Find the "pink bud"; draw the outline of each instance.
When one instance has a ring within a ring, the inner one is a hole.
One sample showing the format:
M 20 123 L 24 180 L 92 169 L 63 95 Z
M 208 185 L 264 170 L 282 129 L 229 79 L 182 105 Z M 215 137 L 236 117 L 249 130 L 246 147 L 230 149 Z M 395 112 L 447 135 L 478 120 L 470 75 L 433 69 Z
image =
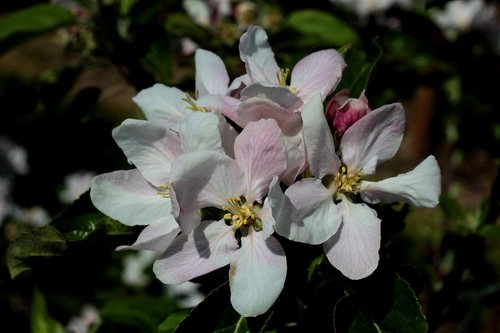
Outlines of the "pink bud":
M 349 98 L 350 91 L 347 89 L 343 89 L 336 94 L 329 102 L 326 109 L 326 116 L 329 123 L 333 124 L 333 128 L 340 136 L 352 125 L 372 110 L 369 106 L 368 101 L 364 94 L 364 90 L 361 94 L 359 98 Z

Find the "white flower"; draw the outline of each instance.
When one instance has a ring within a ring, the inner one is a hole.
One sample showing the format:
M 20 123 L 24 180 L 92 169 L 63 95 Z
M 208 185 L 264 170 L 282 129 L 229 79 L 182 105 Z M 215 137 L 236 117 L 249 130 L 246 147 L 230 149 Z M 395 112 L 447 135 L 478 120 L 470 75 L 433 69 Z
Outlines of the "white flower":
M 64 180 L 64 186 L 63 190 L 59 194 L 59 198 L 61 202 L 67 204 L 71 203 L 80 197 L 80 195 L 87 191 L 90 187 L 91 181 L 95 176 L 95 172 L 76 172 L 66 176 Z

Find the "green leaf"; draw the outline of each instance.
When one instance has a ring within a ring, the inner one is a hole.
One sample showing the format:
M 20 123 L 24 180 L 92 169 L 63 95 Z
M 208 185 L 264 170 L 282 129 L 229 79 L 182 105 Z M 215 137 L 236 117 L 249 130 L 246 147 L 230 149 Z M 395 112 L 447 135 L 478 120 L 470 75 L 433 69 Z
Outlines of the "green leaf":
M 167 32 L 175 36 L 182 37 L 189 37 L 198 42 L 205 43 L 210 37 L 210 33 L 205 29 L 195 23 L 190 17 L 185 14 L 181 13 L 175 13 L 168 16 L 165 23 L 165 28 Z
M 347 66 L 343 73 L 342 80 L 339 85 L 338 90 L 345 88 L 351 89 L 351 96 L 357 98 L 367 88 L 372 73 L 376 65 L 382 56 L 382 50 L 376 41 L 374 41 L 375 50 L 374 54 L 368 54 L 360 48 L 355 46 L 347 47 L 345 49 L 345 59 Z
M 58 28 L 64 26 L 75 23 L 75 17 L 69 10 L 59 6 L 47 4 L 40 4 L 25 9 L 19 10 L 10 14 L 3 16 L 0 22 L 0 54 L 17 45 L 29 39 L 44 33 Z
M 496 225 L 490 224 L 489 225 L 485 225 L 478 230 L 478 233 L 482 236 L 486 238 L 500 238 L 500 225 Z
M 31 333 L 63 333 L 65 332 L 64 328 L 61 323 L 52 318 L 48 313 L 46 302 L 44 297 L 39 291 L 35 290 L 34 293 L 32 302 L 31 323 Z
M 170 300 L 164 297 L 154 297 L 143 295 L 132 297 L 119 297 L 112 299 L 106 303 L 99 313 L 105 323 L 111 323 L 138 328 L 142 332 L 146 333 L 149 332 L 154 333 L 158 332 L 158 328 L 162 318 L 168 313 L 177 310 L 176 305 Z
M 61 233 L 53 227 L 49 225 L 33 230 L 20 236 L 10 244 L 6 252 L 6 260 L 10 275 L 12 279 L 16 278 L 19 274 L 31 270 L 33 261 L 38 260 L 50 259 L 51 258 L 61 256 L 67 247 L 66 241 Z
M 379 309 L 369 309 L 357 303 L 359 299 L 352 295 L 347 295 L 343 297 L 337 302 L 334 312 L 334 326 L 335 332 L 364 333 L 378 333 L 382 332 L 401 333 L 424 333 L 428 331 L 428 326 L 424 316 L 419 302 L 412 289 L 406 280 L 397 275 L 395 279 L 394 288 L 394 295 L 392 304 L 388 312 L 379 321 L 373 318 L 379 317 L 371 311 Z
M 290 27 L 304 35 L 305 38 L 315 37 L 327 44 L 339 46 L 350 43 L 355 42 L 359 40 L 357 33 L 346 23 L 337 17 L 329 13 L 323 11 L 312 9 L 293 11 L 289 16 L 285 23 L 285 25 Z
M 236 323 L 241 319 L 239 314 L 232 308 L 230 301 L 230 292 L 228 282 L 226 282 L 218 287 L 205 297 L 203 301 L 196 306 L 183 321 L 182 320 L 175 330 L 174 333 L 189 333 L 198 331 L 200 323 L 203 323 L 205 331 L 210 332 L 225 329 L 231 329 L 232 326 L 236 327 L 234 323 Z
M 467 218 L 466 213 L 456 199 L 446 194 L 441 194 L 439 201 L 439 207 L 443 210 L 444 214 L 456 222 L 460 222 L 461 223 L 465 222 Z
M 186 318 L 190 311 L 188 310 L 181 310 L 183 311 L 174 312 L 168 315 L 166 319 L 162 322 L 160 324 L 158 328 L 160 332 L 161 333 L 172 333 L 179 324 L 180 322 Z

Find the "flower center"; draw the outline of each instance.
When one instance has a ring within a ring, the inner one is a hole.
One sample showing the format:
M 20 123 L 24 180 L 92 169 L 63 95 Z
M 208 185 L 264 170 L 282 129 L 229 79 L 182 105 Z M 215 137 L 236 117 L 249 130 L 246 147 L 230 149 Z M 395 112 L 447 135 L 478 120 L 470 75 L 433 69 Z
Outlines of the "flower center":
M 285 68 L 287 69 L 280 69 L 280 71 L 276 73 L 277 80 L 279 85 L 289 90 L 293 93 L 296 94 L 297 91 L 296 88 L 288 86 L 287 83 L 287 79 L 289 72 L 289 68 Z
M 254 230 L 258 231 L 262 230 L 262 224 L 261 220 L 257 216 L 257 214 L 259 207 L 252 204 L 248 204 L 245 200 L 240 197 L 235 197 L 227 199 L 229 206 L 223 206 L 222 209 L 228 212 L 223 217 L 225 221 L 230 223 L 234 230 L 241 230 L 246 229 L 250 226 L 253 226 Z
M 195 101 L 187 94 L 186 93 L 186 97 L 181 100 L 185 101 L 188 105 L 187 108 L 193 111 L 204 112 L 209 112 L 209 109 L 206 107 L 201 107 L 195 103 Z
M 163 197 L 163 198 L 170 199 L 169 186 L 167 185 L 162 185 L 158 187 L 160 190 L 156 193 L 159 195 Z
M 361 183 L 364 176 L 361 169 L 355 171 L 351 168 L 347 168 L 343 164 L 338 172 L 330 186 L 332 188 L 336 190 L 336 192 L 343 193 L 353 193 L 355 194 L 359 192 Z

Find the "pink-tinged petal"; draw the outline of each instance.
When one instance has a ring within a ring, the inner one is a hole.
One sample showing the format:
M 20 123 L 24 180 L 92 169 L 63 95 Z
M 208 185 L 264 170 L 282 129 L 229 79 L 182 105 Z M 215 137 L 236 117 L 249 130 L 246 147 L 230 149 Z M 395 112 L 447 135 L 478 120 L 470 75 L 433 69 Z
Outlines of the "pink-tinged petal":
M 206 95 L 201 97 L 197 100 L 197 104 L 201 107 L 204 107 L 215 113 L 221 113 L 228 117 L 228 118 L 233 119 L 235 113 L 236 113 L 239 106 L 241 102 L 237 99 L 229 96 L 219 95 Z
M 439 202 L 439 198 L 441 190 L 441 182 L 440 169 L 434 156 L 430 155 L 413 170 L 403 174 L 376 182 L 370 182 L 366 181 L 362 183 L 360 192 L 363 200 L 369 203 L 389 202 L 404 202 L 409 203 L 418 207 L 435 207 Z
M 279 86 L 271 85 L 267 83 L 256 83 L 247 87 L 241 91 L 241 101 L 244 101 L 250 98 L 255 97 L 267 99 L 290 111 L 295 111 L 299 109 L 303 106 L 303 101 L 295 94 L 288 89 L 284 87 Z
M 340 204 L 343 212 L 343 220 L 339 230 L 334 236 L 324 243 L 324 251 L 331 264 L 347 277 L 353 280 L 361 279 L 371 275 L 378 265 L 381 234 L 381 220 L 377 218 L 375 211 L 365 204 L 354 204 L 350 202 L 345 197 Z
M 232 97 L 237 98 L 239 99 L 240 95 L 240 92 L 246 87 L 252 84 L 252 82 L 248 74 L 245 74 L 240 76 L 233 80 L 228 89 L 228 95 Z
M 246 100 L 240 104 L 237 111 L 233 115 L 228 117 L 241 127 L 245 127 L 249 122 L 253 122 L 262 119 L 272 119 L 276 120 L 284 135 L 293 136 L 300 132 L 301 124 L 300 114 L 292 112 L 269 100 L 269 99 L 257 97 L 253 97 Z
M 277 233 L 291 240 L 309 244 L 321 244 L 330 238 L 337 231 L 342 220 L 342 215 L 338 208 L 333 201 L 332 191 L 324 187 L 319 179 L 306 178 L 291 185 L 285 192 L 285 200 L 284 204 L 286 208 L 282 212 L 278 221 L 275 227 Z M 293 208 L 287 207 L 287 199 Z
M 268 192 L 270 182 L 274 176 L 280 177 L 286 169 L 286 158 L 282 133 L 276 121 L 269 119 L 250 123 L 245 127 L 240 135 L 236 138 L 235 145 L 235 157 L 236 161 L 244 173 L 247 187 L 246 199 L 250 202 L 262 202 L 263 198 Z
M 229 157 L 234 158 L 234 144 L 237 137 L 239 133 L 230 123 L 226 121 L 226 119 L 223 115 L 219 115 L 219 131 L 221 136 L 221 140 L 222 146 L 224 151 Z
M 172 167 L 172 190 L 175 194 L 176 207 L 175 210 L 178 214 L 177 218 L 183 233 L 187 233 L 195 227 L 200 218 L 193 218 L 199 215 L 199 209 L 206 207 L 218 207 L 227 206 L 227 199 L 242 196 L 245 192 L 245 176 L 237 164 L 236 161 L 223 154 L 211 151 L 199 151 L 185 154 L 176 159 Z
M 222 152 L 222 147 L 221 138 L 219 130 L 219 118 L 215 113 L 197 112 L 192 112 L 185 121 L 179 123 L 177 129 L 179 134 L 181 145 L 183 152 L 190 152 L 206 150 L 210 150 Z M 204 130 L 200 130 L 201 127 Z
M 150 250 L 162 252 L 169 247 L 172 242 L 180 232 L 180 229 L 172 215 L 172 221 L 155 223 L 147 226 L 142 230 L 137 239 L 132 245 L 119 246 L 116 250 Z
M 112 134 L 119 147 L 123 150 L 129 161 L 134 164 L 144 177 L 153 184 L 157 186 L 167 185 L 170 180 L 170 176 L 171 164 L 173 160 L 183 153 L 178 135 L 172 131 L 144 120 L 127 119 L 119 126 L 113 130 Z
M 287 267 L 285 254 L 283 248 L 273 236 L 266 238 L 262 232 L 252 232 L 246 237 L 242 237 L 242 246 L 233 256 L 230 267 L 229 278 L 231 293 L 231 302 L 235 310 L 242 315 L 246 317 L 253 317 L 264 313 L 272 306 L 282 291 L 286 277 Z
M 303 131 L 304 142 L 306 149 L 307 158 L 311 172 L 316 178 L 322 178 L 328 174 L 333 175 L 337 173 L 340 166 L 340 161 L 336 154 L 333 138 L 326 120 L 321 99 L 319 95 L 315 95 L 304 107 L 302 111 Z
M 212 52 L 201 49 L 197 49 L 195 55 L 196 72 L 195 77 L 196 90 L 200 96 L 211 94 L 220 94 L 225 95 L 228 89 L 229 77 L 226 68 L 221 58 Z
M 263 230 L 260 232 L 264 233 L 264 237 L 268 237 L 272 234 L 274 233 L 274 227 L 276 223 L 276 221 L 273 215 L 272 209 L 266 197 L 266 199 L 263 206 L 260 210 L 258 214 L 258 218 L 262 221 Z M 273 181 L 277 182 L 279 178 L 275 177 L 274 176 Z
M 172 211 L 171 204 L 169 199 L 161 195 L 162 190 L 149 184 L 135 168 L 134 170 L 116 171 L 96 176 L 92 181 L 90 192 L 91 200 L 95 207 L 105 214 L 129 226 L 136 225 L 147 225 L 157 223 L 169 223 L 172 218 Z
M 290 87 L 295 88 L 298 96 L 306 102 L 315 94 L 320 93 L 323 99 L 330 94 L 340 81 L 343 69 L 346 67 L 346 63 L 340 54 L 335 50 L 330 49 L 315 52 L 301 59 L 294 67 L 292 71 Z
M 231 226 L 227 226 L 221 221 L 206 221 L 188 234 L 180 234 L 153 264 L 153 271 L 158 279 L 164 283 L 169 284 L 177 284 L 188 281 L 194 278 L 210 272 L 229 264 L 233 253 L 238 249 L 238 244 Z
M 405 112 L 401 104 L 397 103 L 386 105 L 370 112 L 351 126 L 344 134 L 340 146 L 342 154 L 342 161 L 350 168 L 355 170 L 362 169 L 364 174 L 374 174 L 377 165 L 392 158 L 398 150 L 403 137 L 405 126 Z
M 247 30 L 240 38 L 239 50 L 241 59 L 245 64 L 247 73 L 253 83 L 262 82 L 277 83 L 277 75 L 280 71 L 275 59 L 274 54 L 268 42 L 268 36 L 264 29 L 258 26 L 250 26 Z
M 296 137 L 289 137 L 285 136 L 284 139 L 286 154 L 287 164 L 287 168 L 285 172 L 282 177 L 282 181 L 288 186 L 292 184 L 298 176 L 307 169 L 308 164 L 306 160 L 305 153 L 305 148 L 302 139 L 297 146 L 294 142 L 297 136 L 300 136 L 300 132 Z
M 168 87 L 162 84 L 157 83 L 151 87 L 142 90 L 135 96 L 132 99 L 142 110 L 147 120 L 157 123 L 168 128 L 172 126 L 179 121 L 184 120 L 191 111 L 187 108 L 188 104 L 183 100 L 187 94 L 175 87 Z

